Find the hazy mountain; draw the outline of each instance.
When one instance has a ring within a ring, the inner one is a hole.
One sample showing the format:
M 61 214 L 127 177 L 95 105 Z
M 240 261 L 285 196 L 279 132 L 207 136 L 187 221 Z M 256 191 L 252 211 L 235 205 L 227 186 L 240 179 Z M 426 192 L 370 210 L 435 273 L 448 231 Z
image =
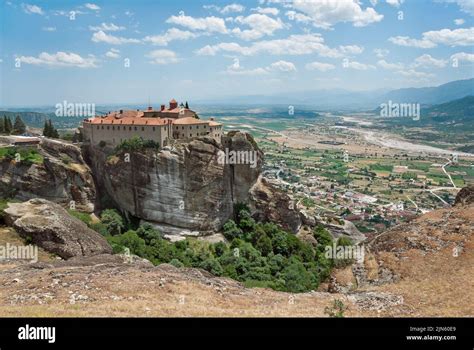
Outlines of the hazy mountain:
M 382 96 L 382 102 L 386 102 L 390 100 L 401 103 L 419 103 L 423 105 L 428 105 L 439 104 L 458 99 L 470 95 L 474 95 L 474 79 L 468 79 L 464 80 L 459 80 L 450 82 L 436 87 L 416 88 L 407 88 L 390 91 Z

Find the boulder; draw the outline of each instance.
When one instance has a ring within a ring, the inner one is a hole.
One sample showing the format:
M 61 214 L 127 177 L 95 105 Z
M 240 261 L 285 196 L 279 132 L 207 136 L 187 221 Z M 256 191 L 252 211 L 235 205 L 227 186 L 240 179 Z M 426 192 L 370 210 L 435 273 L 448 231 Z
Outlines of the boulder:
M 112 253 L 112 249 L 104 237 L 87 227 L 87 225 L 78 219 L 71 216 L 59 205 L 44 199 L 35 198 L 23 203 L 8 203 L 8 207 L 4 211 L 5 222 L 14 228 L 20 236 L 26 239 L 48 251 L 66 259 L 79 256 L 90 256 L 98 254 L 103 254 Z
M 469 205 L 474 203 L 474 185 L 473 185 L 466 187 L 462 188 L 460 192 L 457 195 L 455 201 L 455 206 L 460 205 Z

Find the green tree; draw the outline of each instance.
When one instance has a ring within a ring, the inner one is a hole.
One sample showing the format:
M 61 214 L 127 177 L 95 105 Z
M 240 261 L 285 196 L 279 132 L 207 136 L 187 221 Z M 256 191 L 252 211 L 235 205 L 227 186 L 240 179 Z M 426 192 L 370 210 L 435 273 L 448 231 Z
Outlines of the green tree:
M 113 235 L 120 235 L 125 226 L 122 218 L 118 212 L 114 209 L 105 209 L 101 214 L 101 221 L 106 227 L 108 234 Z
M 4 116 L 4 133 L 9 135 L 10 134 L 11 134 L 13 128 L 12 125 L 10 118 L 6 116 Z
M 143 239 L 144 239 L 147 244 L 150 244 L 153 239 L 161 239 L 162 237 L 161 232 L 153 227 L 150 223 L 145 223 L 138 228 L 136 232 L 139 237 Z
M 229 240 L 233 240 L 234 238 L 238 238 L 242 236 L 243 232 L 237 225 L 233 220 L 229 220 L 224 224 L 223 229 L 223 233 L 225 237 Z
M 13 126 L 13 134 L 20 135 L 26 132 L 26 126 L 25 124 L 19 115 L 17 115 Z
M 4 125 L 4 121 L 6 117 L 5 116 L 1 119 L 0 120 L 0 133 L 4 133 L 5 132 Z
M 189 106 L 187 101 L 186 100 L 185 107 L 187 109 L 189 109 Z

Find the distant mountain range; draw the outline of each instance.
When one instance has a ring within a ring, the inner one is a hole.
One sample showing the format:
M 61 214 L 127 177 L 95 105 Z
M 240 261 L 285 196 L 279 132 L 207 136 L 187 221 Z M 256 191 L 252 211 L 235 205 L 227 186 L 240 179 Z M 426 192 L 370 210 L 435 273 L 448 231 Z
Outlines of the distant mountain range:
M 474 78 L 454 81 L 435 87 L 413 88 L 407 88 L 392 90 L 379 90 L 360 92 L 349 91 L 344 89 L 318 90 L 267 95 L 232 96 L 211 100 L 207 100 L 195 101 L 195 103 L 207 103 L 233 105 L 307 105 L 320 110 L 373 110 L 381 104 L 390 101 L 400 103 L 419 103 L 423 106 L 439 104 L 462 98 L 469 95 L 474 95 Z

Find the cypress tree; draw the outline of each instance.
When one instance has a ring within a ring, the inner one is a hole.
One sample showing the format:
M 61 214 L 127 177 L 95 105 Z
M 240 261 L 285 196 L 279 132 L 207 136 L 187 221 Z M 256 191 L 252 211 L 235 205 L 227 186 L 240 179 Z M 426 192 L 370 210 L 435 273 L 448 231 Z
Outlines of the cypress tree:
M 5 116 L 1 119 L 0 120 L 0 133 L 4 133 L 4 122 Z
M 12 130 L 12 125 L 11 121 L 9 117 L 5 116 L 4 119 L 4 130 L 6 134 L 11 134 Z
M 186 100 L 185 107 L 187 109 L 189 109 L 189 106 L 187 101 Z
M 26 131 L 26 126 L 25 124 L 19 115 L 17 115 L 13 126 L 13 134 L 19 135 L 25 133 Z

